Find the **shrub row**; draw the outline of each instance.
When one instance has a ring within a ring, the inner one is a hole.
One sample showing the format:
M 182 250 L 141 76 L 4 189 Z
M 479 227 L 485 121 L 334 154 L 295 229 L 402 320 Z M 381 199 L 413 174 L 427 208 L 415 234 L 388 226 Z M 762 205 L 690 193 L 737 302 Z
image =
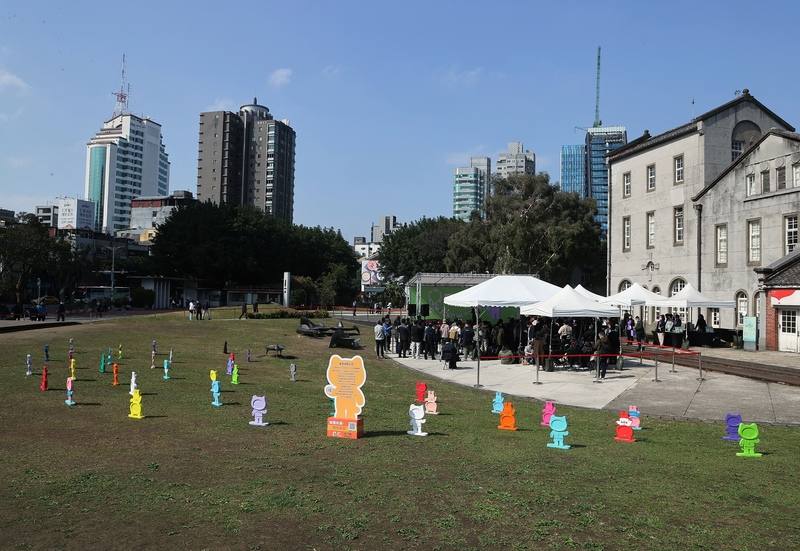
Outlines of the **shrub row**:
M 278 310 L 273 312 L 255 313 L 250 312 L 246 315 L 248 319 L 274 319 L 297 318 L 306 317 L 312 319 L 329 318 L 330 316 L 328 310 L 298 311 Z

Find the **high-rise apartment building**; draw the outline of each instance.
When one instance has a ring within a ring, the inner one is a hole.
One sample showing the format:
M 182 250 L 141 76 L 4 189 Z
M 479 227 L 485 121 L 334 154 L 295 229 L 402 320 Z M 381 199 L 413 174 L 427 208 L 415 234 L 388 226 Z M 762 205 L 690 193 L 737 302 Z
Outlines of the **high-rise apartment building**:
M 588 196 L 585 166 L 586 166 L 586 150 L 584 145 L 565 145 L 561 147 L 560 164 L 560 187 L 561 191 L 571 193 L 577 193 L 580 197 L 584 198 Z
M 170 165 L 163 141 L 160 124 L 149 119 L 123 113 L 105 122 L 102 128 L 87 144 L 85 187 L 85 199 L 94 202 L 96 230 L 110 233 L 130 227 L 131 199 L 144 195 L 166 195 L 168 191 Z
M 402 225 L 397 222 L 396 216 L 389 215 L 382 217 L 379 223 L 371 225 L 371 243 L 381 243 L 384 236 L 390 234 Z
M 199 201 L 210 201 L 216 204 L 251 205 L 290 224 L 293 219 L 295 148 L 295 132 L 287 120 L 275 120 L 267 107 L 258 104 L 255 97 L 253 103 L 241 106 L 238 113 L 223 111 L 204 112 L 200 114 L 198 153 L 197 197 Z
M 588 129 L 585 142 L 586 168 L 586 188 L 588 192 L 588 196 L 595 199 L 598 211 L 595 219 L 600 225 L 604 235 L 608 229 L 608 172 L 607 155 L 627 144 L 627 134 L 624 126 L 597 126 Z
M 535 175 L 535 154 L 529 150 L 524 150 L 524 145 L 520 142 L 509 142 L 507 152 L 501 153 L 498 157 L 496 165 L 496 172 L 499 177 L 504 178 L 513 175 L 520 175 L 524 174 Z
M 453 196 L 453 217 L 463 220 L 469 220 L 472 213 L 477 212 L 484 218 L 486 202 L 490 192 L 491 166 L 491 161 L 489 157 L 471 157 L 469 167 L 456 168 L 454 173 Z

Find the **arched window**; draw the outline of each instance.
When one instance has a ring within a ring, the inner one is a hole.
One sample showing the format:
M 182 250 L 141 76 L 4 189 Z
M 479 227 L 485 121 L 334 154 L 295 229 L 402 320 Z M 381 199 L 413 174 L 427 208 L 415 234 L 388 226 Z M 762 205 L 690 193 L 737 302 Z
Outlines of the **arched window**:
M 748 304 L 748 298 L 747 293 L 743 291 L 738 291 L 735 296 L 737 317 L 737 325 L 739 326 L 743 325 L 744 319 L 749 313 Z
M 745 150 L 751 146 L 760 138 L 762 133 L 760 127 L 750 121 L 745 120 L 738 123 L 734 128 L 731 139 L 731 161 L 736 160 Z
M 618 290 L 620 292 L 622 292 L 626 290 L 632 286 L 630 285 L 632 285 L 630 281 L 626 279 L 625 279 L 620 282 Z
M 675 295 L 681 291 L 685 287 L 686 283 L 683 278 L 677 278 L 670 283 L 669 294 L 670 298 Z M 682 320 L 686 317 L 686 308 L 672 308 L 671 311 L 679 314 Z
M 661 308 L 659 307 L 653 307 L 651 308 L 652 312 L 652 317 L 653 321 L 657 321 L 661 314 Z M 661 290 L 659 286 L 653 286 L 652 291 L 654 293 L 659 295 L 661 294 Z

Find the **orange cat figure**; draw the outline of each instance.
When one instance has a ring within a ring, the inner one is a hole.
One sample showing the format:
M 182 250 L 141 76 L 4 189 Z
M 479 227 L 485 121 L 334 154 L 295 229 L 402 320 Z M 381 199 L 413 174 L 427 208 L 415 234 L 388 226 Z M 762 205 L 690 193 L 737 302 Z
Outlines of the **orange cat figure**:
M 500 414 L 500 424 L 498 425 L 498 429 L 515 431 L 519 429 L 516 424 L 515 409 L 512 402 L 506 401 Z
M 333 437 L 354 439 L 363 436 L 363 420 L 359 417 L 365 402 L 365 396 L 361 388 L 366 381 L 366 371 L 362 357 L 344 358 L 337 355 L 330 356 L 327 372 L 328 385 L 324 387 L 324 392 L 327 397 L 333 399 L 335 411 L 334 416 L 328 418 L 327 435 Z

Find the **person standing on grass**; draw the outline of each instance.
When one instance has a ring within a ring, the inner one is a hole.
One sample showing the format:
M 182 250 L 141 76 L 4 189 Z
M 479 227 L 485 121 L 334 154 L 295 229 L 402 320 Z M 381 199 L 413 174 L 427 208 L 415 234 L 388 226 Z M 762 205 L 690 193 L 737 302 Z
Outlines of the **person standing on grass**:
M 193 320 L 193 316 L 195 305 L 194 307 L 194 302 L 190 300 L 188 307 L 188 312 L 189 320 L 191 321 Z
M 374 332 L 376 351 L 376 356 L 380 359 L 385 359 L 385 335 L 384 328 L 379 319 L 373 328 Z
M 406 358 L 410 340 L 410 331 L 407 322 L 401 324 L 397 327 L 398 335 L 398 343 L 397 352 L 399 357 Z
M 598 337 L 595 346 L 595 352 L 599 358 L 600 374 L 600 379 L 605 379 L 608 365 L 609 354 L 611 353 L 611 348 L 609 340 L 603 329 L 598 333 Z
M 57 310 L 57 321 L 65 321 L 65 306 L 63 301 L 60 301 Z
M 352 314 L 354 318 L 356 316 L 357 304 L 357 300 L 354 300 L 352 304 L 352 309 L 353 307 Z
M 424 328 L 421 321 L 419 321 L 410 326 L 411 350 L 411 355 L 414 359 L 418 359 L 422 354 L 422 349 L 424 337 Z
M 240 320 L 244 317 L 246 320 L 247 314 L 247 303 L 243 302 L 241 306 L 241 311 L 240 315 L 238 319 Z

